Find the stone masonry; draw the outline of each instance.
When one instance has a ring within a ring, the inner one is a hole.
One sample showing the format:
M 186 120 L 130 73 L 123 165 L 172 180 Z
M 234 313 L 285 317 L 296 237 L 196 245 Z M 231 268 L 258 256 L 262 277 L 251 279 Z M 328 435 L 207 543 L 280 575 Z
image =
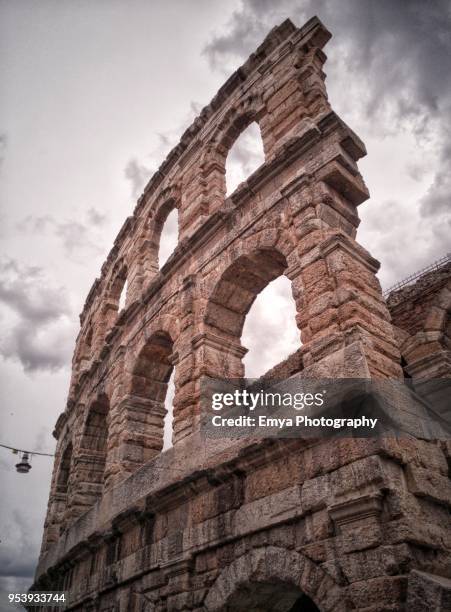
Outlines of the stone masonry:
M 403 379 L 403 369 L 410 376 L 450 377 L 449 313 L 451 308 L 449 273 L 425 302 L 415 294 L 408 298 L 421 304 L 414 317 L 404 294 L 389 298 L 394 327 L 376 275 L 379 263 L 356 242 L 358 207 L 369 195 L 356 163 L 366 153 L 363 143 L 331 109 L 326 95 L 323 49 L 331 35 L 316 17 L 297 29 L 289 19 L 271 31 L 261 45 L 229 79 L 191 125 L 147 185 L 131 217 L 127 218 L 88 296 L 80 320 L 67 406 L 56 423 L 57 448 L 41 554 L 34 589 L 68 590 L 71 610 L 113 612 L 170 611 L 402 611 L 449 610 L 451 567 L 449 442 L 406 438 L 319 440 L 204 441 L 199 430 L 199 384 L 205 375 L 228 378 L 244 376 L 241 336 L 244 320 L 257 294 L 282 273 L 291 281 L 300 337 L 299 350 L 278 367 L 279 373 L 307 378 L 336 377 Z M 254 120 L 260 128 L 266 160 L 230 197 L 225 198 L 225 160 L 237 136 Z M 174 207 L 179 215 L 179 244 L 161 270 L 158 263 L 159 240 L 164 221 Z M 175 368 L 173 447 L 162 453 L 166 386 Z M 119 297 L 127 281 L 126 307 L 119 311 Z

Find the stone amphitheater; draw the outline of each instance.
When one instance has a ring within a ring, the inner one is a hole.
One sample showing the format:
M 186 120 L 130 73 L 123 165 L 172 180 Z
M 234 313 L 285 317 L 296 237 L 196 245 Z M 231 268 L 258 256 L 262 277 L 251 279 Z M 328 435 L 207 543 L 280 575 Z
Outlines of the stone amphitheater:
M 208 440 L 200 432 L 200 389 L 202 377 L 237 378 L 244 376 L 242 334 L 244 320 L 257 295 L 273 280 L 284 274 L 291 283 L 299 335 L 299 349 L 275 368 L 278 376 L 312 378 L 451 379 L 451 266 L 448 262 L 384 297 L 376 276 L 380 264 L 357 242 L 358 206 L 370 197 L 356 163 L 366 153 L 364 144 L 330 107 L 325 86 L 324 48 L 331 35 L 316 17 L 299 29 L 288 20 L 272 30 L 248 60 L 229 78 L 188 129 L 148 183 L 131 216 L 127 218 L 87 298 L 80 319 L 67 406 L 56 422 L 57 448 L 41 554 L 33 590 L 67 590 L 70 610 L 112 612 L 171 611 L 361 612 L 451 610 L 450 441 L 403 437 L 345 438 L 338 440 L 266 439 Z M 239 134 L 255 121 L 260 129 L 266 161 L 227 198 L 224 162 Z M 176 250 L 160 270 L 158 254 L 162 226 L 171 210 L 178 209 L 179 237 Z M 166 391 L 173 369 L 175 384 L 172 448 L 162 452 Z M 127 284 L 126 307 L 118 308 L 123 285 Z

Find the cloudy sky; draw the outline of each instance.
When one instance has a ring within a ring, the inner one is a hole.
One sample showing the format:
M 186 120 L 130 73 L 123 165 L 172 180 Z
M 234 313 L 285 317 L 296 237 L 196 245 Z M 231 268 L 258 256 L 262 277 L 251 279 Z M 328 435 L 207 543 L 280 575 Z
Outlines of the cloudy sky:
M 52 427 L 64 406 L 77 321 L 86 295 L 125 217 L 130 214 L 142 187 L 201 107 L 208 103 L 227 76 L 252 52 L 272 26 L 289 17 L 299 26 L 316 13 L 335 36 L 325 48 L 329 57 L 326 67 L 329 96 L 335 110 L 365 141 L 369 154 L 359 165 L 373 197 L 360 208 L 362 221 L 358 239 L 382 264 L 380 279 L 385 287 L 450 251 L 451 219 L 451 79 L 451 5 L 448 1 L 368 0 L 183 0 L 0 0 L 0 335 L 1 443 L 53 453 Z M 0 589 L 19 589 L 28 585 L 36 562 L 48 494 L 51 460 L 35 457 L 30 475 L 14 473 L 15 456 L 0 448 Z M 251 349 L 246 364 L 250 375 L 271 364 L 271 360 L 289 353 L 297 344 L 296 330 L 286 322 L 294 319 L 288 284 L 279 279 L 258 298 L 246 324 L 243 343 Z M 230 188 L 260 163 L 258 133 L 251 130 L 230 155 Z M 251 351 L 263 350 L 255 331 L 274 341 L 258 365 Z M 164 241 L 165 255 L 173 247 L 176 224 L 173 218 Z

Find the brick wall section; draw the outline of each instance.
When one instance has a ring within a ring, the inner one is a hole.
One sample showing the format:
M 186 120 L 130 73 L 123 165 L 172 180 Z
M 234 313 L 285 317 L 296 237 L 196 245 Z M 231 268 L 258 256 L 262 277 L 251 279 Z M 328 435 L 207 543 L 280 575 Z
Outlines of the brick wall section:
M 438 270 L 431 271 L 422 276 L 414 283 L 391 293 L 387 299 L 387 303 L 391 316 L 393 324 L 412 335 L 424 329 L 427 317 L 438 295 L 446 285 L 451 277 L 451 261 Z
M 451 378 L 451 262 L 446 262 L 439 268 L 423 275 L 414 283 L 391 293 L 387 301 L 402 356 L 405 372 L 413 378 L 426 380 L 446 378 Z

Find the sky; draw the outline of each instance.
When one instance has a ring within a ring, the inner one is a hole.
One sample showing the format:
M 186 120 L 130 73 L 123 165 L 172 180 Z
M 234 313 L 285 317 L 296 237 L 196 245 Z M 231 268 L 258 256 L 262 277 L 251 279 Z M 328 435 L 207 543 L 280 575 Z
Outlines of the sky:
M 443 1 L 405 0 L 229 0 L 0 0 L 0 440 L 2 444 L 53 453 L 52 427 L 65 406 L 74 341 L 84 299 L 126 216 L 130 215 L 145 183 L 202 107 L 207 104 L 225 80 L 261 42 L 271 27 L 290 17 L 298 27 L 316 13 L 334 35 L 327 46 L 326 81 L 332 107 L 365 142 L 369 155 L 358 163 L 372 197 L 360 207 L 359 242 L 382 263 L 379 277 L 384 288 L 451 251 L 451 174 L 448 169 L 451 157 L 451 3 Z M 35 456 L 28 476 L 13 471 L 18 457 L 0 448 L 0 590 L 25 588 L 30 584 L 39 549 L 51 473 L 51 460 Z M 243 344 L 251 349 L 246 359 L 246 373 L 256 375 L 299 346 L 289 282 L 279 278 L 259 295 L 244 325 Z M 253 128 L 230 153 L 228 163 L 228 185 L 231 189 L 261 162 L 258 131 Z M 170 253 L 176 241 L 176 219 L 173 214 L 162 239 L 162 260 Z

